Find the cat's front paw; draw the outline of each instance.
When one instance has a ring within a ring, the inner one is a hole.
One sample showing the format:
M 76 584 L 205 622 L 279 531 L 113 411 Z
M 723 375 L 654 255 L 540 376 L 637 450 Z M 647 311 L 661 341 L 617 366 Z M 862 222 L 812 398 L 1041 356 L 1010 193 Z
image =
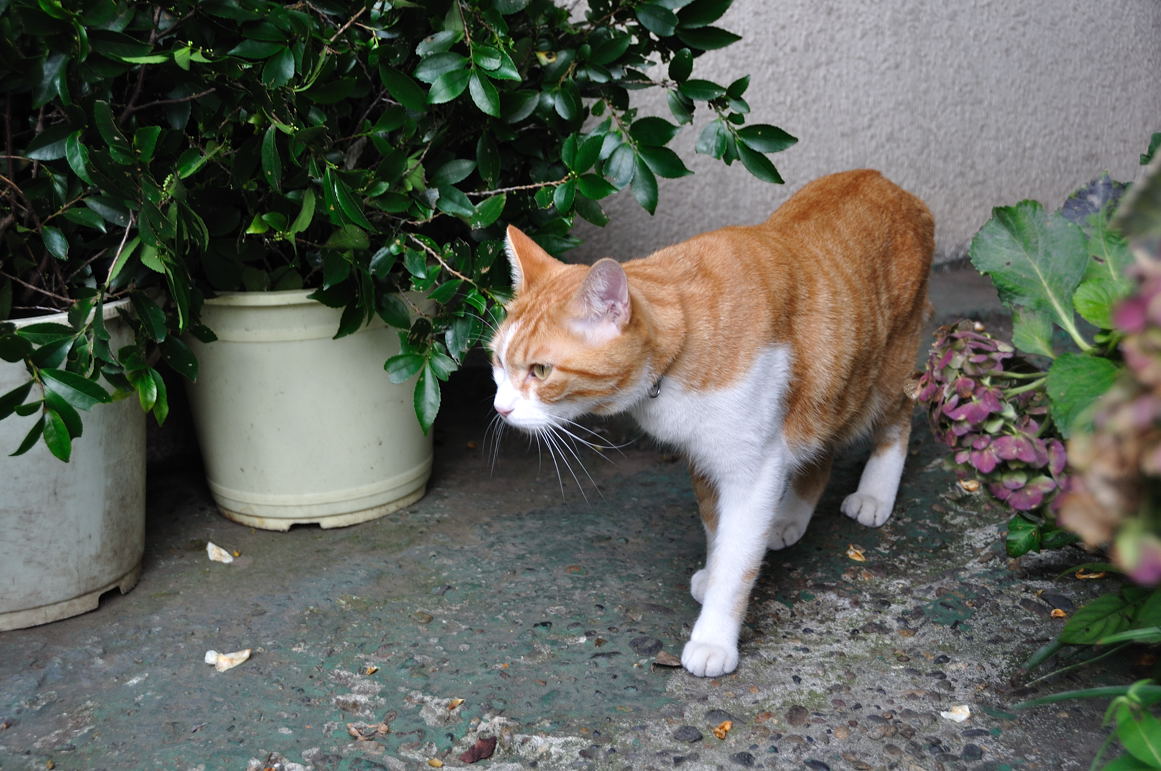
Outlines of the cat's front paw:
M 736 646 L 730 647 L 712 643 L 690 640 L 684 647 L 681 659 L 684 668 L 692 674 L 701 677 L 715 677 L 733 672 L 736 668 L 738 663 L 738 652 Z
M 880 527 L 890 518 L 892 505 L 882 501 L 873 496 L 866 493 L 855 492 L 845 498 L 841 506 L 841 511 L 861 524 L 871 527 Z
M 691 579 L 690 586 L 691 595 L 699 604 L 703 602 L 708 581 L 708 572 L 705 567 L 695 572 Z
M 809 522 L 809 518 L 803 521 L 777 522 L 772 526 L 767 539 L 767 547 L 772 550 L 781 550 L 793 545 L 803 537 Z

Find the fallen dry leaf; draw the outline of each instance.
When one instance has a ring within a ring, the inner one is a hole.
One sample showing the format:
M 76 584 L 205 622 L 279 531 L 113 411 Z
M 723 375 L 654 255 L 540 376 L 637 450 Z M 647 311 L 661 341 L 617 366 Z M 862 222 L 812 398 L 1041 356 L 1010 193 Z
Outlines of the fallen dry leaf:
M 958 723 L 966 721 L 970 716 L 970 708 L 966 705 L 958 705 L 953 707 L 949 710 L 940 712 L 941 717 Z
M 845 554 L 851 559 L 860 562 L 865 562 L 867 558 L 864 553 L 862 548 L 850 543 Z
M 664 650 L 657 654 L 653 662 L 655 666 L 674 668 L 682 666 L 680 659 L 676 656 Z
M 1084 580 L 1094 580 L 1106 577 L 1106 573 L 1102 571 L 1088 571 L 1082 568 L 1077 570 L 1074 575 L 1077 579 Z
M 206 549 L 208 558 L 212 561 L 229 564 L 233 562 L 235 555 L 211 542 L 207 541 Z
M 246 649 L 228 653 L 222 653 L 212 650 L 208 650 L 204 657 L 205 664 L 213 665 L 218 672 L 224 672 L 237 666 L 249 659 L 251 655 L 252 649 Z
M 976 493 L 980 488 L 980 482 L 975 479 L 962 479 L 957 482 L 958 486 L 964 491 L 970 493 Z
M 474 763 L 491 757 L 495 750 L 497 743 L 497 737 L 490 737 L 486 738 L 479 738 L 472 747 L 461 754 L 458 759 L 462 762 L 467 763 Z
M 464 699 L 460 698 L 452 698 L 448 703 L 447 707 L 448 711 L 454 710 L 460 706 L 464 703 Z
M 1056 618 L 1067 618 L 1068 615 L 1066 611 L 1058 608 L 1054 608 L 1050 613 L 1051 617 Z
M 427 766 L 434 768 L 441 768 L 445 765 L 440 759 L 436 758 L 430 758 L 427 762 Z
M 724 740 L 732 728 L 732 721 L 726 720 L 721 723 L 712 729 L 714 736 L 720 740 Z
M 365 676 L 369 676 L 374 674 L 380 669 L 375 665 L 368 665 L 363 668 L 362 673 Z

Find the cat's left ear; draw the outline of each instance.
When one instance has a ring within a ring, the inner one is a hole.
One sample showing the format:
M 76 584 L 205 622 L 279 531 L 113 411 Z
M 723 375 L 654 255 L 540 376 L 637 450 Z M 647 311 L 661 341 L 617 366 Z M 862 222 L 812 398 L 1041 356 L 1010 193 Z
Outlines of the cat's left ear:
M 507 228 L 505 246 L 510 265 L 513 289 L 514 293 L 519 294 L 528 286 L 555 267 L 561 264 L 528 236 L 511 224 Z
M 631 314 L 631 304 L 627 277 L 621 265 L 613 259 L 605 258 L 600 260 L 591 267 L 581 287 L 574 297 L 573 304 L 575 311 L 574 326 L 593 341 L 608 340 L 620 333 L 629 322 Z

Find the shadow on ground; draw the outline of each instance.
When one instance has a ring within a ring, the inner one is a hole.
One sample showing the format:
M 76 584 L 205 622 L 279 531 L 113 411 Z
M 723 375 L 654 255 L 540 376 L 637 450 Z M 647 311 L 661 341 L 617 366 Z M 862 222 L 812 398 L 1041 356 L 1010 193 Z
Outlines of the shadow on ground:
M 1017 714 L 1010 707 L 1025 697 L 1107 681 L 1108 673 L 1082 669 L 1028 689 L 1020 664 L 1059 630 L 1052 609 L 1069 610 L 1103 590 L 1099 582 L 1055 579 L 1080 557 L 1062 552 L 1011 564 L 1001 552 L 1002 513 L 958 489 L 919 418 L 895 516 L 880 530 L 868 530 L 838 514 L 838 503 L 857 484 L 858 454 L 841 462 L 806 538 L 789 550 L 769 554 L 749 611 L 736 674 L 708 681 L 654 663 L 660 651 L 678 655 L 697 611 L 687 583 L 702 558 L 702 536 L 684 464 L 639 440 L 606 461 L 590 456 L 580 487 L 566 473 L 563 493 L 552 464 L 514 435 L 504 440 L 494 469 L 484 438 L 491 396 L 486 372 L 467 372 L 453 382 L 437 438 L 437 466 L 427 498 L 406 510 L 357 527 L 328 531 L 299 527 L 286 534 L 253 531 L 217 515 L 197 469 L 152 476 L 147 557 L 141 584 L 127 596 L 107 596 L 98 611 L 48 626 L 0 634 L 0 768 L 77 769 L 356 769 L 454 767 L 479 737 L 499 737 L 494 755 L 477 765 L 492 768 L 1085 768 L 1103 739 L 1101 703 L 1074 703 Z M 943 277 L 943 317 L 969 311 L 974 301 L 962 277 Z M 204 651 L 254 648 L 253 659 L 223 674 L 202 663 Z M 206 539 L 242 554 L 231 566 L 206 561 Z M 971 711 L 964 723 L 940 716 L 962 704 Z

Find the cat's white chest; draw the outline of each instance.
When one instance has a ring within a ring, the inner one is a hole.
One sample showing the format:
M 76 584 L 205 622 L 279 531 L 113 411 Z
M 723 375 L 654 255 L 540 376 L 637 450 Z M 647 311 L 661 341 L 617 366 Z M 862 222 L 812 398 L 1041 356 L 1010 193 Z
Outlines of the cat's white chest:
M 731 463 L 744 463 L 769 451 L 771 443 L 780 440 L 784 414 L 784 404 L 791 368 L 791 359 L 788 347 L 778 346 L 761 352 L 748 372 L 741 378 L 714 390 L 691 390 L 672 378 L 662 379 L 658 397 L 643 400 L 634 408 L 633 415 L 644 430 L 659 440 L 683 449 L 698 466 L 710 472 L 725 471 Z

